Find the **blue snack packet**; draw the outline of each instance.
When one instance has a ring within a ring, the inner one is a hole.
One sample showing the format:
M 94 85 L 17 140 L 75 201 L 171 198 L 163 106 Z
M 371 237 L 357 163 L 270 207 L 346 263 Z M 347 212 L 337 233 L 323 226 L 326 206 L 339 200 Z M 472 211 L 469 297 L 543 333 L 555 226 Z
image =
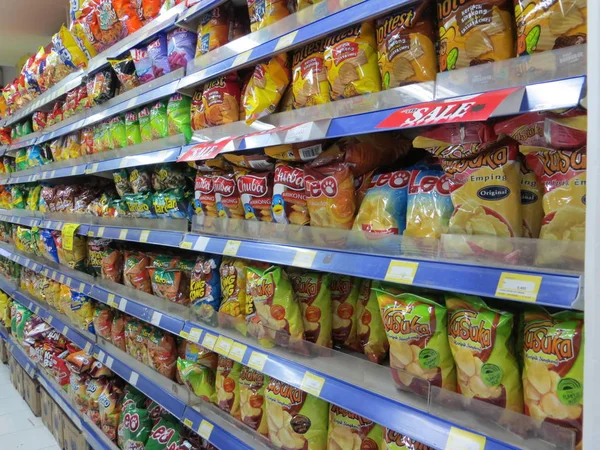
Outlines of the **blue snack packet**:
M 221 287 L 219 269 L 221 262 L 221 256 L 201 256 L 197 257 L 191 276 L 190 293 L 191 309 L 200 320 L 213 325 L 217 325 L 217 314 L 221 300 Z
M 157 39 L 149 43 L 147 48 L 148 54 L 152 61 L 152 68 L 154 77 L 158 78 L 170 72 L 170 69 L 168 59 L 168 53 L 167 38 L 164 33 L 160 33 Z

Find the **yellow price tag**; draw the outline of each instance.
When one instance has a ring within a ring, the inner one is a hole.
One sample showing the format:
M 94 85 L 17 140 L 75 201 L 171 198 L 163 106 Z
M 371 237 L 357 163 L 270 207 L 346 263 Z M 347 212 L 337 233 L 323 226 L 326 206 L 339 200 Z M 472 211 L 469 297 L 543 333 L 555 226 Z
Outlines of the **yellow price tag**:
M 107 298 L 107 302 L 110 306 L 111 305 L 115 302 L 115 295 L 111 293 L 110 292 Z
M 216 336 L 209 333 L 206 333 L 203 340 L 201 345 L 204 347 L 210 349 L 208 350 L 213 350 L 216 342 L 217 338 Z
M 59 278 L 59 282 L 60 284 L 64 284 L 65 277 L 64 274 L 61 274 Z
M 268 357 L 267 355 L 259 352 L 253 351 L 248 362 L 248 366 L 260 372 L 264 371 L 263 370 Z
M 452 427 L 449 434 L 447 444 L 446 442 L 445 450 L 484 450 L 486 442 L 486 437 L 461 429 L 454 427 Z
M 298 30 L 291 32 L 281 37 L 278 41 L 275 48 L 275 52 L 290 46 L 291 45 L 292 45 L 298 32 Z
M 123 229 L 120 231 L 119 238 L 121 240 L 126 240 L 128 232 L 128 229 Z
M 139 242 L 146 243 L 148 240 L 150 231 L 148 230 L 143 230 L 142 232 L 141 230 Z
M 243 344 L 236 342 L 235 341 L 231 348 L 229 354 L 229 358 L 239 362 L 242 362 L 244 356 L 247 350 L 247 346 Z
M 190 427 L 188 428 L 193 428 L 193 422 L 190 420 L 186 418 L 183 422 L 185 426 Z
M 103 237 L 105 229 L 105 227 L 99 227 L 97 233 L 97 237 L 99 238 Z
M 223 336 L 219 336 L 215 345 L 214 351 L 224 356 L 228 356 L 230 351 L 233 344 L 233 340 L 225 337 Z
M 241 244 L 241 241 L 233 240 L 228 240 L 223 251 L 223 254 L 231 256 L 236 256 L 238 251 Z
M 72 251 L 73 249 L 73 245 L 74 235 L 78 228 L 79 228 L 80 224 L 74 223 L 65 223 L 62 229 L 62 245 L 65 250 Z
M 211 434 L 214 427 L 211 423 L 203 419 L 198 429 L 198 433 L 201 437 L 205 439 L 209 439 Z
M 319 396 L 325 382 L 325 378 L 315 375 L 308 371 L 306 371 L 303 378 L 300 388 L 304 391 L 316 396 Z
M 387 272 L 385 276 L 385 281 L 406 284 L 412 284 L 416 275 L 418 269 L 419 263 L 415 262 L 411 262 L 392 260 L 389 265 Z
M 202 330 L 197 328 L 192 328 L 189 333 L 187 338 L 193 342 L 194 342 L 198 343 L 200 339 L 201 333 L 202 335 Z
M 188 249 L 188 250 L 192 248 L 192 243 L 188 241 L 184 241 L 179 244 L 179 247 L 184 249 Z
M 542 276 L 529 275 L 506 272 L 502 272 L 497 287 L 495 295 L 499 297 L 529 302 L 536 302 L 542 280 Z
M 185 331 L 181 330 L 183 331 L 180 331 L 179 335 L 183 338 L 187 340 L 189 339 L 189 334 Z
M 232 65 L 232 69 L 239 65 L 241 65 L 247 62 L 250 57 L 252 51 L 248 49 L 248 51 L 242 53 L 237 56 L 234 61 Z
M 292 266 L 306 268 L 310 269 L 312 266 L 318 252 L 312 250 L 298 249 L 296 252 L 292 265 Z

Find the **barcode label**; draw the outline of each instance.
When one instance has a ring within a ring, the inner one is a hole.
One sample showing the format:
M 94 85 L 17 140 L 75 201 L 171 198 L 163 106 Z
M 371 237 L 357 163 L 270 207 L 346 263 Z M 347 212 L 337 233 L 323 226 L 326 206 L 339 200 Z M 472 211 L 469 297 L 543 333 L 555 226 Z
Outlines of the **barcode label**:
M 322 153 L 322 148 L 321 144 L 316 144 L 318 145 L 315 145 L 304 148 L 299 149 L 299 151 L 300 157 L 302 161 L 306 161 L 311 160 L 315 158 L 320 154 Z

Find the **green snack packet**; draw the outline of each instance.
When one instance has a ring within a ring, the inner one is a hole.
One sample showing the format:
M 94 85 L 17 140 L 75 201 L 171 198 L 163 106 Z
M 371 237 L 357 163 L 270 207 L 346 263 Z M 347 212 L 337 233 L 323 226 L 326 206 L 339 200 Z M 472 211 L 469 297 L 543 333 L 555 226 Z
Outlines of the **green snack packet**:
M 139 110 L 138 116 L 138 120 L 140 129 L 141 142 L 149 142 L 153 140 L 152 133 L 150 108 L 147 105 Z
M 153 104 L 151 108 L 150 115 L 150 122 L 152 133 L 152 139 L 158 139 L 163 138 L 168 136 L 168 129 L 167 108 L 168 100 L 162 99 Z
M 38 185 L 31 189 L 31 190 L 27 198 L 27 205 L 26 209 L 33 211 L 37 211 L 40 198 L 41 188 L 42 190 L 42 185 Z
M 101 126 L 104 127 L 104 131 L 102 137 L 103 141 L 102 143 L 102 147 L 105 151 L 114 149 L 114 143 L 112 137 L 112 126 L 111 121 L 107 120 L 103 122 Z
M 123 116 L 117 116 L 110 119 L 110 126 L 112 143 L 114 149 L 122 148 L 127 146 L 127 137 L 125 120 Z
M 149 438 L 152 428 L 152 421 L 147 410 L 138 407 L 134 404 L 129 404 L 121 413 L 118 435 L 120 448 L 127 449 L 144 449 Z
M 150 173 L 146 170 L 142 168 L 135 168 L 129 172 L 129 183 L 134 193 L 139 193 L 148 192 L 152 190 L 151 177 Z
M 126 136 L 127 138 L 127 146 L 130 146 L 139 144 L 142 142 L 141 135 L 139 120 L 137 111 L 132 110 L 125 113 Z
M 116 217 L 129 217 L 130 215 L 129 210 L 125 201 L 121 199 L 112 199 L 109 203 L 109 209 L 113 209 L 113 215 Z
M 33 131 L 31 120 L 27 120 L 22 124 L 21 131 L 21 136 L 25 136 L 32 133 Z
M 341 448 L 346 448 L 347 443 L 351 443 L 352 448 L 358 448 L 362 449 L 375 448 L 373 444 L 381 444 L 383 436 L 383 428 L 379 425 L 359 415 L 331 403 L 329 414 L 328 439 L 329 447 L 331 443 L 335 443 Z
M 171 136 L 183 133 L 188 143 L 191 139 L 192 133 L 190 120 L 191 108 L 191 98 L 176 92 L 170 97 L 167 108 L 168 128 L 168 135 Z
M 162 416 L 151 430 L 150 435 L 146 444 L 144 450 L 165 450 L 178 449 L 181 438 L 181 424 L 174 419 L 167 416 Z
M 148 218 L 156 218 L 152 204 L 152 200 L 153 194 L 149 192 L 134 194 L 127 194 L 123 197 L 126 204 L 131 217 Z
M 213 403 L 216 401 L 215 381 L 215 375 L 213 370 L 182 358 L 178 358 L 177 363 L 177 368 L 180 378 L 196 396 L 197 396 L 208 402 Z
M 27 202 L 27 191 L 21 187 L 16 186 L 11 189 L 11 199 L 12 197 L 11 205 L 13 209 L 25 209 Z
M 29 167 L 28 163 L 27 154 L 27 150 L 24 148 L 22 148 L 18 150 L 16 154 L 15 161 L 17 171 L 20 171 L 25 170 Z
M 125 194 L 133 192 L 129 182 L 129 176 L 126 169 L 119 169 L 113 173 L 113 178 L 116 190 L 119 196 L 123 198 Z
M 373 287 L 378 287 L 382 284 L 368 279 L 363 279 L 361 283 L 357 305 L 357 331 L 359 341 L 365 355 L 370 361 L 381 365 L 388 354 L 389 348 L 388 340 L 379 309 L 376 292 L 371 289 Z
M 137 408 L 143 408 L 147 399 L 145 395 L 134 387 L 128 384 L 124 389 L 124 394 L 122 407 L 124 409 L 131 405 Z
M 500 407 L 523 413 L 523 396 L 521 382 L 512 339 L 513 327 L 513 314 L 490 308 L 480 297 L 458 294 L 445 294 L 448 311 L 448 339 L 457 370 L 459 392 L 469 398 L 473 397 Z
M 178 188 L 174 189 L 168 189 L 161 192 L 158 192 L 153 195 L 153 205 L 156 215 L 160 218 L 187 218 L 187 209 L 185 205 L 185 200 L 183 190 L 182 188 Z

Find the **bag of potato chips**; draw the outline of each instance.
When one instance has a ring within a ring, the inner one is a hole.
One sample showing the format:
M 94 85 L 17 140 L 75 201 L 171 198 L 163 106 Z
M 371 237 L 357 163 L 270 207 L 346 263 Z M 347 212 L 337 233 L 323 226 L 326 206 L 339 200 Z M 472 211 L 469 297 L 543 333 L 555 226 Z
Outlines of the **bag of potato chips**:
M 267 386 L 265 393 L 268 435 L 270 440 L 276 447 L 291 450 L 327 450 L 327 428 L 329 408 L 329 404 L 321 399 L 271 377 Z
M 214 189 L 214 174 L 203 172 L 199 170 L 196 175 L 194 186 L 194 207 L 196 214 L 200 216 L 217 217 L 217 211 L 215 194 Z
M 271 209 L 273 220 L 277 223 L 290 223 L 298 225 L 308 225 L 310 221 L 306 198 L 304 178 L 304 169 L 300 166 L 278 162 L 275 167 L 273 193 Z
M 327 75 L 331 88 L 331 99 L 336 100 L 381 91 L 381 78 L 377 62 L 377 49 L 375 31 L 372 22 L 364 22 L 342 30 L 326 38 L 324 56 Z
M 262 435 L 267 435 L 267 424 L 264 395 L 266 386 L 269 382 L 269 377 L 247 366 L 243 366 L 239 378 L 241 421 Z
M 381 365 L 387 356 L 389 349 L 388 339 L 383 324 L 380 312 L 376 292 L 371 288 L 380 286 L 380 284 L 369 279 L 363 279 L 360 286 L 356 314 L 358 338 L 364 354 L 372 362 Z
M 539 52 L 586 43 L 587 39 L 587 0 L 557 0 L 549 2 L 540 0 L 514 0 L 517 35 L 517 56 L 524 56 Z
M 205 84 L 203 90 L 202 100 L 204 115 L 206 126 L 217 126 L 238 121 L 239 117 L 239 112 L 240 90 L 237 75 L 235 72 L 214 79 Z M 197 122 L 194 129 L 200 129 L 204 127 L 199 116 L 196 120 Z
M 469 122 L 465 123 L 455 123 L 426 128 L 420 132 L 418 136 L 413 141 L 414 148 L 421 148 L 425 149 L 434 156 L 443 159 L 452 160 L 470 158 L 489 149 L 494 146 L 497 139 L 494 129 L 491 125 L 485 123 L 475 122 Z
M 192 100 L 190 111 L 190 124 L 193 131 L 197 131 L 207 127 L 206 119 L 203 101 L 203 90 L 198 90 L 194 92 Z
M 216 405 L 222 410 L 228 413 L 233 417 L 240 420 L 240 392 L 239 379 L 242 368 L 241 364 L 230 359 L 220 355 L 218 358 L 218 363 L 215 384 L 217 399 Z
M 437 72 L 437 67 L 434 32 L 432 20 L 432 0 L 427 0 L 416 4 L 410 5 L 396 11 L 388 16 L 378 19 L 376 23 L 378 54 L 378 62 L 382 80 L 382 86 L 384 90 L 394 88 L 408 84 L 435 80 Z
M 458 392 L 469 398 L 473 398 L 520 413 L 523 411 L 523 398 L 518 366 L 512 341 L 513 314 L 489 308 L 480 297 L 456 294 L 445 294 L 448 311 L 448 340 L 457 369 L 458 381 Z
M 552 314 L 538 307 L 538 309 L 524 311 L 523 360 L 524 365 L 522 377 L 525 403 L 524 413 L 537 420 L 544 421 L 573 429 L 577 436 L 578 449 L 581 447 L 583 404 L 584 317 L 582 312 L 572 311 L 564 311 Z
M 357 322 L 358 318 L 356 315 L 357 304 L 361 279 L 345 275 L 331 274 L 331 281 L 329 286 L 331 293 L 331 305 L 333 317 L 332 326 L 332 340 L 334 346 L 348 348 L 355 351 L 360 351 L 360 345 L 358 341 L 357 330 Z
M 298 109 L 307 106 L 312 106 L 330 102 L 330 87 L 324 62 L 325 39 L 322 39 L 305 46 L 293 54 L 293 68 L 292 85 L 294 101 L 293 102 L 293 108 Z
M 280 101 L 290 82 L 291 76 L 287 53 L 282 53 L 272 57 L 267 61 L 257 64 L 253 74 L 248 83 L 244 92 L 243 103 L 245 111 L 246 122 L 251 123 L 264 116 L 275 112 Z
M 489 62 L 505 60 L 514 56 L 513 32 L 512 16 L 510 12 L 511 6 L 509 0 L 489 0 L 461 2 L 458 6 L 456 1 L 448 0 L 437 0 L 439 31 L 439 68 L 441 72 L 464 68 Z
M 544 216 L 542 202 L 542 193 L 537 181 L 535 173 L 527 167 L 525 159 L 520 154 L 521 164 L 521 211 L 523 222 L 523 237 L 538 238 L 540 232 L 543 216 Z
M 325 347 L 332 348 L 332 321 L 333 317 L 331 303 L 332 296 L 330 286 L 331 275 L 319 272 L 307 271 L 289 268 L 289 275 L 292 285 L 295 297 L 300 303 L 304 327 L 305 340 L 314 344 Z
M 390 344 L 390 364 L 393 378 L 398 385 L 419 393 L 426 392 L 430 383 L 435 386 L 454 391 L 456 386 L 456 374 L 454 364 L 448 343 L 447 330 L 447 309 L 432 300 L 409 293 L 393 294 L 379 288 L 374 288 L 377 298 L 383 323 Z
M 229 41 L 230 23 L 233 12 L 231 3 L 225 3 L 224 5 L 218 6 L 200 17 L 200 22 L 198 26 L 198 37 L 195 56 L 196 58 L 228 43 Z
M 250 26 L 251 32 L 255 32 L 289 15 L 292 11 L 289 7 L 290 5 L 288 0 L 247 0 L 250 20 Z
M 330 404 L 328 434 L 328 449 L 352 450 L 365 449 L 371 449 L 378 450 L 382 440 L 382 427 L 370 420 L 336 405 Z
M 383 433 L 382 446 L 380 450 L 434 450 L 433 448 L 388 428 L 383 428 Z
M 246 281 L 247 261 L 237 258 L 224 257 L 220 267 L 221 293 L 222 297 L 219 312 L 219 322 L 222 326 L 229 327 L 233 327 L 243 334 L 246 335 L 246 324 L 245 319 L 248 312 L 248 306 L 246 300 Z

